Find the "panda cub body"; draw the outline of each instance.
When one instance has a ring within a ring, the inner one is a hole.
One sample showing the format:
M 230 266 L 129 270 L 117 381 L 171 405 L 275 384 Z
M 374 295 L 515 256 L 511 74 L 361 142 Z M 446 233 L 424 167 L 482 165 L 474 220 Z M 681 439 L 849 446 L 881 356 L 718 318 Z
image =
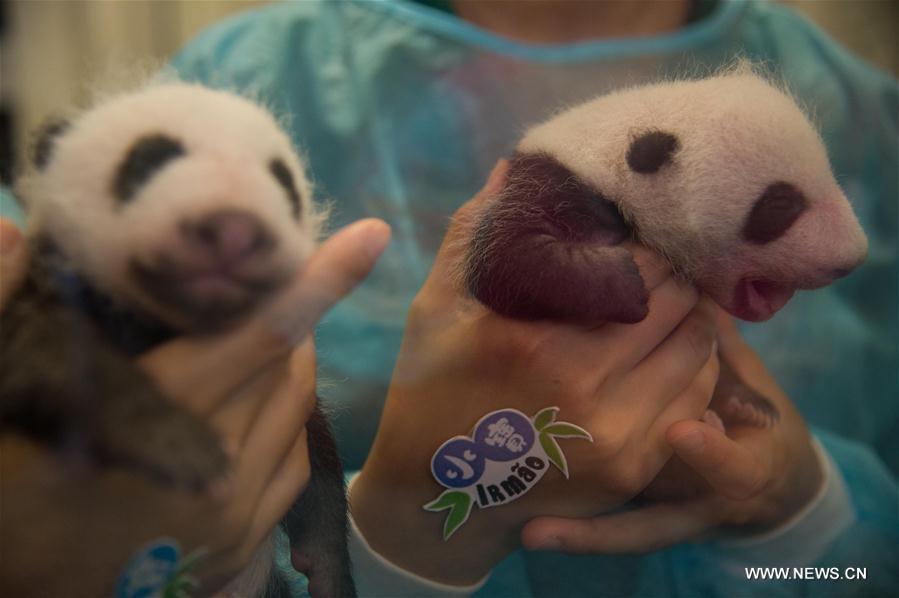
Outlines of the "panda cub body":
M 676 273 L 693 282 L 731 314 L 748 321 L 769 319 L 800 289 L 819 288 L 852 271 L 866 257 L 867 240 L 847 200 L 833 176 L 822 140 L 794 100 L 743 63 L 723 74 L 699 80 L 667 82 L 615 92 L 570 109 L 527 131 L 511 161 L 505 185 L 476 221 L 460 275 L 470 294 L 495 311 L 513 318 L 589 322 L 608 321 L 635 323 L 648 314 L 648 293 L 630 252 L 621 243 L 636 240 L 668 258 Z M 713 407 L 727 423 L 773 424 L 778 418 L 773 405 L 738 382 L 724 363 Z
M 133 466 L 165 482 L 200 489 L 225 474 L 228 462 L 211 427 L 165 399 L 134 363 L 134 356 L 177 335 L 221 332 L 247 319 L 299 271 L 316 246 L 323 218 L 314 205 L 302 163 L 272 115 L 247 99 L 194 85 L 166 82 L 105 100 L 72 121 L 51 124 L 36 144 L 35 172 L 25 178 L 21 191 L 29 206 L 29 236 L 34 252 L 27 281 L 1 316 L 4 338 L 0 363 L 0 413 L 2 426 L 26 432 L 61 449 L 90 455 L 100 462 Z M 340 462 L 327 422 L 317 408 L 307 425 L 312 472 L 309 486 L 282 523 L 298 560 L 310 564 L 310 591 L 321 596 L 354 596 L 346 544 L 346 503 Z M 274 575 L 257 587 L 236 586 L 239 593 L 283 590 L 282 582 Z M 270 557 L 264 557 L 261 569 L 271 569 Z

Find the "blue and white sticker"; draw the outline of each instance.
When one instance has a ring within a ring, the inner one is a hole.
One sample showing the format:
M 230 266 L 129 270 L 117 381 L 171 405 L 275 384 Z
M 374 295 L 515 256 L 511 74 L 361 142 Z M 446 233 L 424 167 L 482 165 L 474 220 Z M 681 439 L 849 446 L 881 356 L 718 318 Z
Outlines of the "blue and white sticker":
M 197 583 L 191 572 L 206 550 L 201 548 L 182 560 L 180 546 L 176 540 L 168 538 L 160 538 L 147 544 L 137 551 L 128 563 L 117 584 L 114 596 L 118 598 L 188 598 L 190 590 L 194 589 Z
M 434 500 L 423 506 L 425 510 L 436 512 L 449 509 L 443 528 L 443 537 L 445 541 L 467 521 L 475 504 L 481 509 L 499 506 L 514 501 L 525 494 L 542 479 L 551 463 L 568 479 L 567 461 L 557 442 L 556 438 L 579 438 L 593 442 L 592 436 L 585 429 L 570 423 L 555 421 L 559 407 L 547 407 L 531 418 L 516 409 L 502 409 L 487 414 L 478 421 L 471 436 L 456 436 L 443 443 L 434 454 L 431 461 L 431 471 L 436 481 L 447 489 Z

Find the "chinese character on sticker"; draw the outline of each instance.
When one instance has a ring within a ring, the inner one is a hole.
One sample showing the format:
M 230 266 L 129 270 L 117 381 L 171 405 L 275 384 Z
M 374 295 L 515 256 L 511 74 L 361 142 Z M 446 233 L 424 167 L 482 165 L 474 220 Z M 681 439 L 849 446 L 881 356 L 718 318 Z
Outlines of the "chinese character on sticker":
M 510 452 L 515 453 L 520 453 L 524 450 L 525 446 L 525 442 L 523 437 L 519 434 L 512 434 L 506 442 L 506 447 Z
M 488 426 L 488 434 L 484 441 L 487 445 L 491 446 L 504 447 L 509 439 L 514 434 L 515 428 L 509 422 L 507 418 L 503 417 L 494 423 Z M 521 440 L 521 435 L 516 435 L 520 439 L 515 443 L 520 446 Z M 511 447 L 506 447 L 512 450 L 516 450 Z

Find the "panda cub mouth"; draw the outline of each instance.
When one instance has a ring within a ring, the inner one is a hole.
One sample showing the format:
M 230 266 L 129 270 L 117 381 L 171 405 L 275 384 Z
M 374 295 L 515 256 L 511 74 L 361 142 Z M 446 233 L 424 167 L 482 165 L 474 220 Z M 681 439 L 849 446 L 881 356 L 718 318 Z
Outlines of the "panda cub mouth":
M 287 278 L 285 273 L 277 271 L 247 275 L 224 268 L 189 269 L 183 268 L 172 268 L 168 265 L 149 266 L 137 260 L 131 260 L 129 267 L 132 276 L 142 291 L 157 304 L 167 311 L 173 311 L 185 320 L 189 328 L 200 331 L 215 331 L 231 325 L 246 316 L 284 284 Z
M 792 298 L 798 287 L 773 281 L 769 279 L 745 277 L 738 281 L 734 294 L 732 313 L 743 320 L 756 322 L 767 320 L 783 307 Z
M 257 307 L 286 282 L 288 273 L 283 257 L 278 251 L 278 237 L 268 225 L 251 212 L 232 209 L 221 209 L 180 221 L 170 232 L 155 239 L 151 251 L 132 256 L 128 263 L 129 274 L 142 294 L 168 319 L 177 319 L 177 328 L 192 331 L 216 331 L 235 323 Z

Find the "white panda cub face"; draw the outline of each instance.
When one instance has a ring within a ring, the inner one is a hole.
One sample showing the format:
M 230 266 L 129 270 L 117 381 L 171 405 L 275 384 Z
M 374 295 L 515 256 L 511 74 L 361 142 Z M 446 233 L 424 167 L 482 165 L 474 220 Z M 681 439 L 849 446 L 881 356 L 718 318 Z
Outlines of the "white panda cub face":
M 55 139 L 38 147 L 38 172 L 29 186 L 33 204 L 33 232 L 50 238 L 71 265 L 100 290 L 124 304 L 138 307 L 179 330 L 215 330 L 239 320 L 286 282 L 308 258 L 316 245 L 321 219 L 313 207 L 311 187 L 291 143 L 268 112 L 242 97 L 197 86 L 179 83 L 154 86 L 106 101 L 57 131 Z
M 600 198 L 616 205 L 634 236 L 670 259 L 676 270 L 695 282 L 730 313 L 750 321 L 766 320 L 787 303 L 796 290 L 821 287 L 852 271 L 866 257 L 867 240 L 848 202 L 834 178 L 821 139 L 793 99 L 745 68 L 705 80 L 664 83 L 618 92 L 574 108 L 529 131 L 519 146 L 519 155 L 543 155 L 551 157 Z

